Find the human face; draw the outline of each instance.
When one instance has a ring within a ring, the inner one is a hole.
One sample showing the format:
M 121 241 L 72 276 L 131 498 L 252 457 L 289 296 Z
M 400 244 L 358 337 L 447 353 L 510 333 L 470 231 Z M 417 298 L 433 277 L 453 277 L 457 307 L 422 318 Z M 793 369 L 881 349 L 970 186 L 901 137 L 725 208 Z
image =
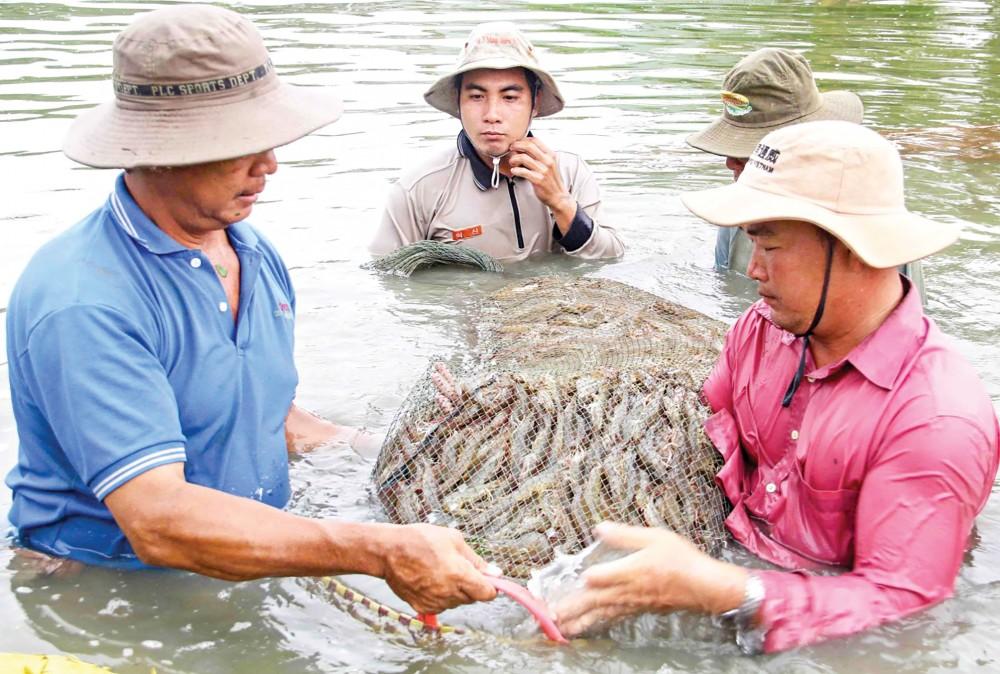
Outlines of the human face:
M 733 178 L 734 182 L 738 180 L 745 167 L 748 158 L 742 158 L 726 157 L 726 168 L 733 172 Z
M 480 69 L 463 74 L 459 103 L 463 126 L 478 154 L 483 158 L 500 156 L 508 152 L 511 144 L 525 136 L 533 116 L 532 97 L 524 70 L 520 67 L 503 70 Z
M 273 149 L 233 159 L 168 169 L 156 174 L 157 190 L 168 204 L 175 221 L 182 225 L 185 229 L 203 231 L 222 229 L 248 217 L 265 186 L 266 177 L 277 170 L 277 162 Z
M 780 327 L 795 334 L 805 333 L 811 323 L 820 300 L 825 270 L 827 248 L 828 244 L 820 229 L 811 224 L 797 221 L 773 221 L 743 226 L 753 244 L 753 248 L 746 274 L 758 283 L 758 293 L 770 308 L 773 322 Z

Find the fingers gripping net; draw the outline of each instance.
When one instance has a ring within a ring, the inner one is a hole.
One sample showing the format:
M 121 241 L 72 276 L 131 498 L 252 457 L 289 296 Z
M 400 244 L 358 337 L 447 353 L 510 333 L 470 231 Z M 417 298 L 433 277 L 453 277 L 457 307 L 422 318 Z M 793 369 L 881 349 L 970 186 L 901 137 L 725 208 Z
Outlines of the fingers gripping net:
M 542 279 L 501 289 L 483 305 L 477 357 L 451 366 L 449 371 L 434 362 L 405 401 L 391 427 L 376 464 L 374 490 L 392 522 L 429 522 L 456 527 L 485 559 L 498 563 L 507 575 L 524 579 L 559 552 L 574 553 L 592 542 L 591 527 L 602 520 L 671 528 L 712 553 L 723 539 L 724 501 L 713 480 L 721 462 L 701 427 L 709 412 L 700 401 L 700 388 L 725 336 L 723 324 L 629 286 L 602 279 Z

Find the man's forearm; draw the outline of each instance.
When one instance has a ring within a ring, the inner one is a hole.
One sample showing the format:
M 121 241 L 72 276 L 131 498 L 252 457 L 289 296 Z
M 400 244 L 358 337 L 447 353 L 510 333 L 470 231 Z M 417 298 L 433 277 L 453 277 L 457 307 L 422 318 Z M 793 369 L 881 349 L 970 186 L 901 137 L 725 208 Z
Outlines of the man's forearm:
M 254 501 L 185 482 L 165 487 L 157 476 L 142 484 L 149 473 L 137 478 L 109 496 L 107 501 L 139 557 L 148 564 L 188 570 L 222 579 L 239 580 L 268 576 L 323 575 L 338 573 L 359 573 L 382 576 L 386 549 L 391 542 L 393 525 L 356 523 L 303 518 Z M 147 491 L 142 512 L 129 512 L 128 494 L 118 492 L 130 488 Z M 150 501 L 163 505 L 150 507 Z

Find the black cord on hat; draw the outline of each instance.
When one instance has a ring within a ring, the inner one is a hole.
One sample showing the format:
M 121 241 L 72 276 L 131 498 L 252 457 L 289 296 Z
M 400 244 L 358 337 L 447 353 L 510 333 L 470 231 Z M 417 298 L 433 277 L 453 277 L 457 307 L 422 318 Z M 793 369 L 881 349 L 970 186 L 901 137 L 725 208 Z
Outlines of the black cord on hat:
M 796 336 L 802 337 L 803 346 L 799 363 L 796 372 L 791 381 L 782 401 L 782 407 L 789 407 L 795 394 L 800 386 L 804 373 L 807 354 L 811 335 L 822 319 L 826 302 L 832 266 L 832 258 L 834 247 L 834 238 L 828 233 L 824 231 L 828 242 L 823 286 L 819 303 L 811 323 L 806 331 Z

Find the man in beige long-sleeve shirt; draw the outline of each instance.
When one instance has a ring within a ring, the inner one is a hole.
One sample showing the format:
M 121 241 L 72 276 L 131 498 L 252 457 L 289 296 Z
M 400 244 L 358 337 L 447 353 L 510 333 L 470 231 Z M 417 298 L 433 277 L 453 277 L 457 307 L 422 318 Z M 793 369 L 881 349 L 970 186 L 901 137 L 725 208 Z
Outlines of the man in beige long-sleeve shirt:
M 565 253 L 587 259 L 619 257 L 625 249 L 616 231 L 604 223 L 599 185 L 585 162 L 575 154 L 553 151 L 529 132 L 531 119 L 559 112 L 564 101 L 551 75 L 538 65 L 531 43 L 510 23 L 487 23 L 473 29 L 455 69 L 435 83 L 424 95 L 429 104 L 459 119 L 463 127 L 456 144 L 406 173 L 391 187 L 382 221 L 370 250 L 379 255 L 420 240 L 436 240 L 474 247 L 502 260 L 517 261 L 538 253 Z

